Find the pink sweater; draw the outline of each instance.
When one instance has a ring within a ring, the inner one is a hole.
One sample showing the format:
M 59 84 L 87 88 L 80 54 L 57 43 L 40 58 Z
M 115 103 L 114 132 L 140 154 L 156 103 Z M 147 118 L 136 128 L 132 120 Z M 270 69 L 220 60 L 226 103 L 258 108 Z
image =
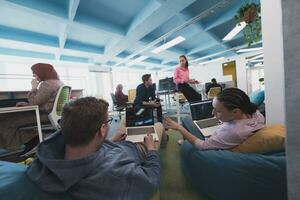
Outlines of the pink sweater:
M 189 72 L 188 68 L 186 68 L 178 66 L 175 71 L 174 74 L 174 78 L 173 78 L 175 83 L 178 85 L 178 84 L 188 82 L 189 80 Z
M 212 149 L 230 149 L 240 144 L 251 135 L 255 134 L 254 131 L 258 130 L 264 127 L 265 125 L 264 124 L 265 120 L 263 115 L 258 111 L 254 113 L 250 119 L 236 120 L 229 122 L 225 122 L 222 124 L 220 126 L 215 132 L 212 136 L 205 140 L 203 140 L 197 139 L 194 144 L 195 147 L 201 150 Z

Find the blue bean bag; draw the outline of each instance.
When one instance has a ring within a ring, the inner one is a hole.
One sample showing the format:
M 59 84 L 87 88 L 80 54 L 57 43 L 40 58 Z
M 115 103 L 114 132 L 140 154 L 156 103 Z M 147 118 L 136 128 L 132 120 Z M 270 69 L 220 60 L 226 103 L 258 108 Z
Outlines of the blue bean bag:
M 32 182 L 27 178 L 26 173 L 26 166 L 22 164 L 12 163 L 8 162 L 0 161 L 0 195 L 1 199 L 25 200 L 51 200 L 56 199 L 69 200 L 70 198 L 65 194 L 52 194 L 46 193 L 42 191 Z
M 285 152 L 273 153 L 268 155 L 235 153 L 227 150 L 213 150 L 201 151 L 194 148 L 189 142 L 185 141 L 181 147 L 181 165 L 184 174 L 190 183 L 194 186 L 196 190 L 214 200 L 264 200 L 268 199 L 277 200 L 283 200 L 287 199 Z
M 265 94 L 264 90 L 257 90 L 255 91 L 251 94 L 249 98 L 250 98 L 250 101 L 258 106 L 259 106 L 263 103 L 265 98 Z

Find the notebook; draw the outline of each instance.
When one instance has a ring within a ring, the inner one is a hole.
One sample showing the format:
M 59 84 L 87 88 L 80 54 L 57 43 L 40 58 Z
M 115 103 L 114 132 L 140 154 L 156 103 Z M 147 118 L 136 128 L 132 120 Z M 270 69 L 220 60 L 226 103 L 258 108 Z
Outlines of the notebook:
M 142 108 L 138 109 L 134 109 L 131 107 L 126 107 L 126 133 L 127 135 L 126 140 L 136 143 L 140 142 L 144 142 L 144 137 L 148 135 L 146 134 L 150 134 L 152 135 L 154 140 L 157 141 L 159 140 L 158 137 L 157 133 L 154 126 L 154 118 L 153 114 L 152 109 L 148 109 Z
M 204 101 L 191 103 L 190 106 L 191 113 L 193 122 L 202 134 L 206 137 L 213 135 L 215 131 L 219 126 L 220 125 L 220 121 L 218 119 L 213 116 L 212 111 L 213 111 L 212 100 L 206 100 Z

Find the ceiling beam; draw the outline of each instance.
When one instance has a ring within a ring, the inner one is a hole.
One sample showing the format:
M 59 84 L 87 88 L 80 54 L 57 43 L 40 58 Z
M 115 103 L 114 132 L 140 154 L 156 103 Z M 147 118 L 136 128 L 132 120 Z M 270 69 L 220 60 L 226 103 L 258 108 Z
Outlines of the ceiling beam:
M 108 61 L 132 45 L 132 43 L 138 41 L 175 15 L 188 6 L 192 4 L 196 0 L 186 0 L 184 1 L 180 0 L 166 0 L 160 5 L 156 1 L 151 1 L 147 6 L 147 7 L 142 10 L 133 21 L 129 28 L 125 38 L 121 40 L 111 48 L 107 49 L 106 53 L 107 58 L 104 62 Z M 145 15 L 142 13 L 146 11 Z
M 69 29 L 69 26 L 66 24 L 64 24 L 61 33 L 59 35 L 59 47 L 58 52 L 56 52 L 55 56 L 57 61 L 60 60 L 61 56 L 61 53 L 64 48 L 66 42 Z M 68 18 L 70 21 L 74 21 L 75 16 L 80 2 L 80 0 L 70 0 L 69 3 L 68 14 Z
M 137 51 L 123 59 L 123 61 L 116 64 L 115 66 L 121 65 L 121 64 L 126 62 L 135 56 L 136 56 L 148 50 L 157 44 L 162 41 L 167 37 L 168 37 L 177 32 L 189 26 L 190 25 L 195 23 L 199 21 L 199 20 L 211 15 L 214 11 L 221 9 L 225 7 L 234 0 L 222 0 L 210 8 L 200 13 L 194 17 L 188 20 L 184 23 L 179 26 L 176 27 L 170 31 L 151 42 L 143 48 Z M 176 14 L 177 14 L 180 12 L 178 11 Z M 173 0 L 172 3 L 174 3 Z
M 99 32 L 99 34 L 106 34 L 111 36 L 112 37 L 119 38 L 125 36 L 124 30 L 120 30 L 116 28 L 114 29 L 109 29 L 105 26 L 100 25 L 96 27 L 76 22 L 72 20 L 61 17 L 47 13 L 28 7 L 15 3 L 1 0 L 0 2 L 0 6 L 9 8 L 24 12 L 29 13 L 35 16 L 49 20 L 53 21 L 60 24 L 64 24 L 70 26 L 80 29 L 85 30 L 91 30 L 97 32 Z M 75 10 L 76 5 L 76 1 L 74 1 L 71 11 L 73 9 Z M 75 17 L 75 11 L 70 12 L 69 10 L 70 16 L 73 13 Z
M 200 46 L 196 48 L 193 49 L 187 53 L 187 55 L 191 55 L 191 54 L 199 52 L 195 50 L 200 50 L 202 51 L 212 46 L 219 45 L 224 48 L 227 49 L 231 48 L 227 45 L 228 44 L 223 43 L 222 39 L 221 39 L 217 37 L 213 34 L 204 30 L 204 28 L 198 23 L 196 23 L 192 25 L 194 27 L 199 30 L 197 31 L 200 32 L 212 41 L 212 43 L 209 45 L 207 45 L 207 48 L 204 48 L 204 46 Z M 185 20 L 186 20 L 190 19 L 190 15 L 189 17 L 187 13 L 181 13 L 177 15 Z M 233 1 L 235 0 L 230 0 L 223 8 Z M 213 42 L 215 45 L 212 45 Z M 234 54 L 236 54 L 235 51 Z M 204 49 L 201 48 L 203 47 Z
M 75 16 L 80 2 L 80 0 L 69 0 L 69 4 L 68 15 L 68 19 L 74 21 Z

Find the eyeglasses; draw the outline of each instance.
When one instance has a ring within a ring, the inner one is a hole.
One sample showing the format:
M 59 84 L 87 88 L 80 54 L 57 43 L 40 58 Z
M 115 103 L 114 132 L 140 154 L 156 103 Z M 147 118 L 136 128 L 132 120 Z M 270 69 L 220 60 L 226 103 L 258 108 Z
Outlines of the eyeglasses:
M 103 122 L 103 124 L 111 124 L 111 123 L 113 119 L 111 116 L 107 121 Z

